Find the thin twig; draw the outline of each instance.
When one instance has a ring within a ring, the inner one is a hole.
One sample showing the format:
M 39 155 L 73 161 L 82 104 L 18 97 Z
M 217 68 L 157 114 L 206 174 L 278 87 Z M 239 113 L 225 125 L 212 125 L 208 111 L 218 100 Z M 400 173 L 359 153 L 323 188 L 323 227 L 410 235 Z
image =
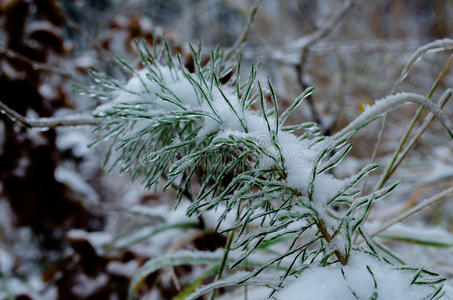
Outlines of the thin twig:
M 12 109 L 5 104 L 0 100 L 0 112 L 12 121 L 17 123 L 21 125 L 26 128 L 49 128 L 75 126 L 81 126 L 85 125 L 92 126 L 101 125 L 101 120 L 93 117 L 87 116 L 78 115 L 69 117 L 61 118 L 52 117 L 48 118 L 28 118 L 23 116 Z
M 238 38 L 234 44 L 225 52 L 225 59 L 228 60 L 230 59 L 241 50 L 245 43 L 248 39 L 250 32 L 253 27 L 259 7 L 262 1 L 263 0 L 256 0 L 250 12 L 250 14 L 247 22 L 242 33 Z
M 424 200 L 420 203 L 412 208 L 408 210 L 399 216 L 387 222 L 383 225 L 369 236 L 373 237 L 384 231 L 390 227 L 421 211 L 425 208 L 439 201 L 440 201 L 453 194 L 453 186 L 429 198 Z

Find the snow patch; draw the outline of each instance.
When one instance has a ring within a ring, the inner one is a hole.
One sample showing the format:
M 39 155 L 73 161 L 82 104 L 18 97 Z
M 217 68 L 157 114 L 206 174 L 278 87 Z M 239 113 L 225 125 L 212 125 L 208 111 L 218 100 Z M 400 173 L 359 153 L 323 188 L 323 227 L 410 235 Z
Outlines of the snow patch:
M 80 274 L 80 275 L 76 277 L 76 281 L 74 286 L 72 288 L 72 292 L 77 295 L 81 297 L 88 297 L 107 284 L 109 277 L 105 274 L 100 274 L 96 277 L 95 278 L 91 278 L 83 274 Z
M 134 276 L 138 269 L 138 262 L 135 260 L 131 260 L 130 262 L 124 263 L 116 261 L 110 261 L 106 268 L 109 273 L 122 276 L 129 278 L 131 278 Z
M 56 180 L 67 185 L 74 191 L 80 194 L 83 198 L 84 202 L 89 205 L 97 205 L 101 202 L 99 196 L 94 188 L 84 180 L 82 176 L 78 173 L 70 169 L 66 168 L 62 166 L 58 166 L 55 170 L 54 174 Z
M 303 272 L 299 278 L 278 293 L 277 300 L 310 300 L 315 299 L 319 300 L 344 299 L 372 299 L 373 292 L 375 291 L 373 278 L 367 267 L 368 266 L 372 272 L 377 282 L 377 287 L 376 291 L 379 299 L 405 300 L 410 299 L 421 299 L 430 294 L 434 289 L 423 285 L 417 285 L 409 286 L 413 278 L 413 273 L 400 271 L 389 265 L 383 264 L 368 256 L 360 254 L 351 257 L 348 265 L 343 267 L 346 279 L 343 278 L 340 267 L 319 267 L 311 268 Z M 358 296 L 354 297 L 352 290 Z

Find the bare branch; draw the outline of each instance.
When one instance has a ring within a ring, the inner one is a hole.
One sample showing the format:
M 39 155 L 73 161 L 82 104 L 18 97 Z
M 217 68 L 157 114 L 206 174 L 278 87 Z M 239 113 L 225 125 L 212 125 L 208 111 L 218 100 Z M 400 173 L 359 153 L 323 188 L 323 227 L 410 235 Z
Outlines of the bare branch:
M 35 70 L 44 71 L 49 73 L 53 73 L 59 75 L 64 78 L 71 80 L 76 83 L 81 84 L 79 80 L 76 79 L 75 75 L 65 71 L 55 66 L 38 62 L 31 59 L 11 49 L 0 43 L 0 53 L 4 54 L 8 57 L 12 59 L 17 59 L 22 61 L 28 64 Z
M 453 39 L 444 38 L 446 39 L 437 40 L 422 46 L 416 50 L 416 52 L 411 56 L 409 60 L 404 67 L 399 77 L 392 88 L 392 92 L 395 92 L 396 88 L 408 75 L 410 71 L 415 64 L 421 57 L 429 52 L 434 52 L 452 50 L 453 48 Z
M 309 48 L 303 48 L 301 52 L 300 64 L 296 65 L 295 66 L 296 75 L 299 85 L 301 86 L 302 90 L 306 90 L 309 86 L 309 84 L 303 79 L 303 75 L 305 63 L 307 59 L 309 51 Z M 322 129 L 324 132 L 324 123 L 321 118 L 320 115 L 317 110 L 315 104 L 311 95 L 310 94 L 307 98 L 307 100 L 309 105 L 310 113 L 314 122 L 316 122 Z
M 303 90 L 304 90 L 309 86 L 304 80 L 303 76 L 305 64 L 308 58 L 310 51 L 311 47 L 315 45 L 319 41 L 329 35 L 329 34 L 341 21 L 356 2 L 356 0 L 348 0 L 343 3 L 342 9 L 334 16 L 332 20 L 328 25 L 317 30 L 313 33 L 309 35 L 304 36 L 290 44 L 290 46 L 300 48 L 301 53 L 300 56 L 300 60 L 299 64 L 295 65 L 297 79 Z M 312 118 L 322 129 L 324 134 L 329 134 L 330 130 L 325 123 L 321 118 L 319 113 L 316 108 L 316 106 L 311 96 L 308 101 Z
M 302 37 L 289 44 L 288 46 L 294 48 L 301 48 L 299 49 L 307 48 L 312 46 L 316 43 L 330 34 L 342 20 L 351 9 L 357 2 L 357 0 L 348 0 L 344 2 L 343 6 L 339 12 L 332 18 L 332 21 L 325 26 L 319 29 L 313 33 Z
M 29 118 L 25 117 L 15 111 L 9 107 L 0 100 L 0 113 L 6 116 L 10 120 L 19 124 L 26 128 L 51 128 L 60 127 L 81 126 L 85 125 L 92 126 L 101 125 L 101 120 L 90 116 L 76 115 L 70 117 L 60 118 L 50 117 L 52 118 L 37 118 L 39 119 Z

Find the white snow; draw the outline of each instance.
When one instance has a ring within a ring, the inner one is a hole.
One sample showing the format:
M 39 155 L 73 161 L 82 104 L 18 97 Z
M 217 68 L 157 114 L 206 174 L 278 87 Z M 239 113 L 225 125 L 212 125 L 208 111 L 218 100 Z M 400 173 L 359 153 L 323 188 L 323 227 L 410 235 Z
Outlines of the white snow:
M 18 160 L 17 165 L 13 172 L 13 175 L 19 177 L 24 177 L 26 173 L 26 170 L 30 164 L 30 160 L 29 157 L 25 156 L 23 156 Z
M 374 291 L 374 282 L 370 273 L 367 269 L 368 265 L 376 278 L 377 286 L 378 299 L 406 300 L 409 299 L 421 299 L 434 290 L 424 285 L 416 285 L 410 286 L 414 273 L 400 271 L 391 266 L 379 262 L 375 259 L 361 254 L 352 256 L 347 266 L 343 267 L 347 283 L 345 280 L 338 265 L 330 267 L 317 267 L 311 268 L 303 272 L 298 279 L 279 292 L 277 296 L 277 300 L 332 300 L 330 299 L 344 300 L 355 299 L 348 286 L 349 285 L 355 292 L 359 299 L 372 299 L 372 295 Z
M 265 287 L 259 287 L 251 286 L 246 288 L 248 289 L 243 288 L 235 289 L 234 291 L 218 297 L 216 300 L 233 300 L 231 299 L 238 300 L 246 299 L 249 300 L 261 300 L 266 299 L 269 294 L 271 293 L 272 289 Z
M 46 99 L 56 99 L 59 95 L 58 96 L 58 91 L 55 87 L 50 84 L 46 83 L 44 83 L 40 85 L 38 90 L 41 96 Z
M 4 274 L 5 274 L 9 273 L 12 269 L 14 265 L 14 259 L 12 255 L 8 252 L 0 248 L 0 272 Z
M 278 140 L 282 149 L 282 154 L 285 160 L 285 166 L 287 170 L 287 183 L 290 187 L 297 188 L 305 194 L 307 190 L 315 160 L 317 155 L 316 151 L 312 149 L 308 149 L 308 141 L 298 141 L 295 135 L 287 133 L 279 133 Z
M 138 269 L 138 262 L 135 260 L 131 260 L 130 262 L 124 263 L 116 261 L 110 261 L 106 268 L 108 272 L 117 275 L 123 276 L 129 278 L 130 278 L 135 275 Z
M 24 80 L 26 77 L 26 72 L 24 71 L 17 71 L 14 67 L 10 65 L 6 59 L 3 59 L 0 64 L 0 68 L 1 72 L 7 76 L 9 78 L 15 80 Z
M 87 146 L 92 140 L 90 135 L 85 132 L 81 130 L 76 130 L 70 129 L 72 130 L 59 131 L 56 141 L 57 147 L 61 150 L 66 150 L 71 149 L 76 157 L 86 157 L 90 152 Z
M 211 229 L 215 229 L 217 225 L 222 214 L 224 213 L 225 207 L 224 205 L 220 204 L 218 207 L 212 210 L 207 211 L 202 217 L 204 221 L 206 228 Z M 229 213 L 220 225 L 217 231 L 221 231 L 232 227 L 236 222 L 236 218 L 233 214 Z
M 87 276 L 83 274 L 79 274 L 76 278 L 76 281 L 74 286 L 72 286 L 72 292 L 77 295 L 81 297 L 88 297 L 107 284 L 109 277 L 105 274 L 99 274 L 97 277 L 93 278 Z
M 83 238 L 88 240 L 94 247 L 97 251 L 98 251 L 112 240 L 112 236 L 109 233 L 105 232 L 87 232 L 83 230 L 77 229 L 72 229 L 66 233 L 66 236 L 70 238 Z
M 96 57 L 94 52 L 88 52 L 78 57 L 74 60 L 75 65 L 79 68 L 87 68 L 85 69 L 91 68 L 96 65 L 97 62 L 95 57 Z
M 55 179 L 59 182 L 63 183 L 70 187 L 74 192 L 79 193 L 83 197 L 84 203 L 88 205 L 88 206 L 93 205 L 97 205 L 101 202 L 99 196 L 94 188 L 88 183 L 84 179 L 81 174 L 71 169 L 67 168 L 63 166 L 59 166 L 54 170 Z

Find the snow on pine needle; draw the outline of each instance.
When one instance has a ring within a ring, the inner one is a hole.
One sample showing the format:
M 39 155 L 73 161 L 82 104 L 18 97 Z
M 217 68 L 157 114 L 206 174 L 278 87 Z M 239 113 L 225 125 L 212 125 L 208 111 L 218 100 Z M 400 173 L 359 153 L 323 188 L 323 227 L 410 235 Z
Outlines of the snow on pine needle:
M 216 228 L 229 235 L 231 240 L 227 245 L 226 256 L 230 250 L 242 252 L 233 259 L 224 260 L 230 268 L 239 267 L 254 253 L 267 250 L 269 263 L 254 268 L 239 281 L 235 278 L 235 285 L 244 284 L 264 272 L 270 272 L 278 278 L 279 284 L 271 283 L 275 291 L 285 286 L 287 280 L 313 266 L 325 266 L 337 263 L 347 266 L 350 255 L 365 253 L 376 261 L 398 264 L 397 260 L 370 238 L 361 228 L 375 201 L 383 198 L 395 188 L 398 183 L 391 184 L 368 195 L 360 196 L 359 181 L 378 167 L 374 164 L 365 166 L 355 175 L 345 179 L 335 178 L 329 171 L 339 164 L 352 148 L 348 140 L 359 130 L 385 113 L 411 101 L 422 104 L 439 118 L 448 129 L 449 124 L 437 107 L 424 97 L 408 93 L 391 96 L 366 110 L 363 115 L 333 137 L 319 136 L 319 129 L 314 122 L 288 126 L 284 122 L 315 89 L 307 88 L 286 111 L 280 113 L 274 89 L 270 81 L 263 83 L 256 79 L 257 69 L 252 67 L 246 78 L 242 73 L 240 60 L 234 63 L 223 60 L 223 54 L 217 49 L 211 53 L 209 64 L 201 66 L 201 48 L 191 48 L 195 66 L 192 74 L 184 65 L 179 54 L 173 55 L 167 46 L 150 50 L 140 41 L 138 47 L 145 68 L 138 70 L 119 60 L 133 75 L 125 85 L 93 71 L 92 76 L 112 100 L 96 109 L 94 115 L 105 120 L 96 130 L 99 137 L 93 145 L 105 140 L 110 144 L 105 162 L 106 168 L 130 174 L 132 180 L 140 180 L 148 189 L 163 181 L 166 188 L 176 188 L 179 201 L 184 198 L 191 200 L 186 212 L 188 216 L 202 216 L 213 210 L 220 210 Z M 286 270 L 277 270 L 271 266 L 279 265 L 283 261 L 290 261 Z M 353 239 L 358 234 L 365 242 L 361 246 L 353 245 Z M 268 108 L 267 95 L 273 104 Z M 141 278 L 135 277 L 133 282 L 141 282 Z M 138 286 L 131 286 L 131 295 Z M 301 136 L 293 133 L 302 130 Z M 208 293 L 209 286 L 202 291 Z M 219 285 L 213 283 L 213 289 Z

